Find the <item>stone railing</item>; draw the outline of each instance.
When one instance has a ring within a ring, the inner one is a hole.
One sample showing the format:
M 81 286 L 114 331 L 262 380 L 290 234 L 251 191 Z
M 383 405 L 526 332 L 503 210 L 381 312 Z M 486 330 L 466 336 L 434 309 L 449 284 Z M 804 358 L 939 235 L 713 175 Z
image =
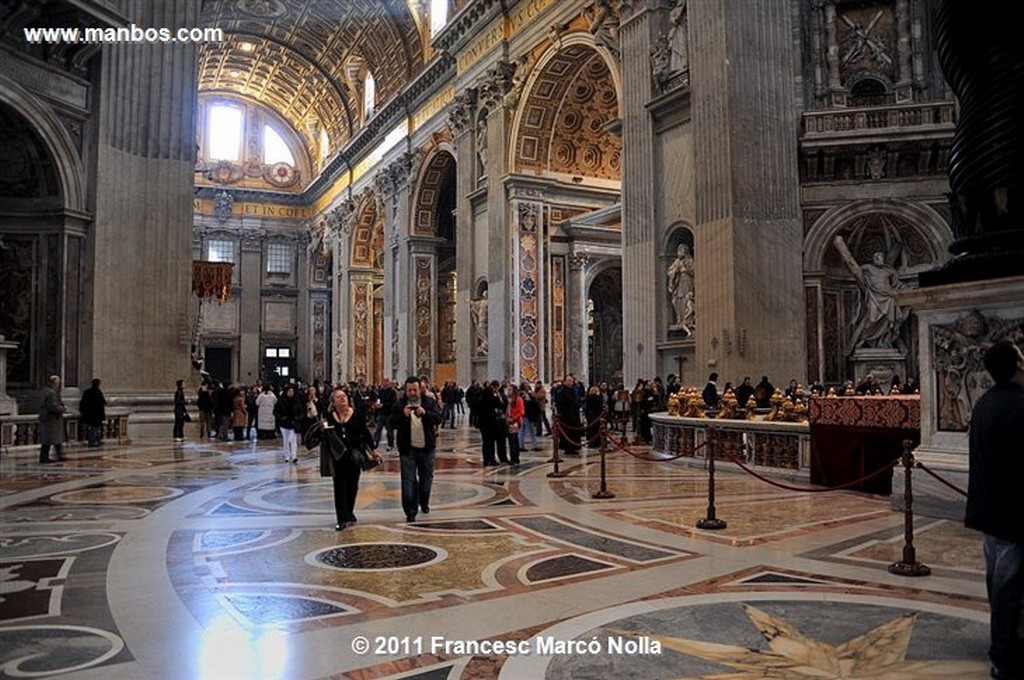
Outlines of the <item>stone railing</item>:
M 38 415 L 27 414 L 16 416 L 0 416 L 0 450 L 16 447 L 39 446 L 38 430 L 39 426 Z M 108 411 L 102 433 L 103 441 L 120 443 L 128 443 L 128 412 L 112 412 Z M 68 444 L 85 444 L 88 440 L 87 426 L 82 423 L 78 414 L 70 413 L 64 417 L 65 438 Z
M 805 140 L 824 139 L 849 136 L 867 136 L 895 132 L 953 132 L 956 120 L 955 102 L 950 101 L 890 105 L 874 107 L 834 109 L 804 112 L 802 117 Z
M 810 429 L 808 423 L 771 422 L 758 420 L 698 419 L 657 413 L 651 415 L 653 440 L 652 453 L 704 460 L 712 448 L 717 461 L 741 460 L 746 465 L 762 473 L 779 475 L 805 480 L 809 479 L 810 461 Z M 706 445 L 709 427 L 715 431 L 713 445 Z

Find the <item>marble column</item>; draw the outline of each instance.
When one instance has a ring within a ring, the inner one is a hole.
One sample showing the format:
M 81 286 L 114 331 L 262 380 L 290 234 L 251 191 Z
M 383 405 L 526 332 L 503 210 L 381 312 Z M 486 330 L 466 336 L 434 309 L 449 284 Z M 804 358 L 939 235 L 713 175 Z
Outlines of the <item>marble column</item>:
M 569 267 L 566 307 L 567 321 L 566 343 L 568 348 L 566 373 L 575 373 L 578 380 L 583 380 L 588 373 L 589 363 L 587 331 L 587 270 L 591 262 L 591 258 L 587 251 L 572 251 L 568 257 Z M 624 305 L 624 313 L 629 305 Z
M 514 325 L 498 321 L 514 318 L 514 288 L 512 277 L 514 220 L 508 192 L 504 179 L 508 168 L 510 112 L 503 106 L 503 101 L 511 86 L 512 65 L 501 60 L 487 71 L 478 84 L 478 110 L 486 112 L 486 135 L 487 147 L 485 172 L 487 193 L 488 249 L 487 275 L 488 285 L 488 347 L 487 378 L 492 379 L 514 378 L 514 358 L 515 354 Z
M 332 383 L 346 382 L 352 375 L 349 351 L 351 344 L 348 340 L 351 332 L 349 313 L 351 303 L 349 274 L 351 246 L 350 239 L 354 223 L 352 218 L 347 215 L 343 218 L 341 212 L 332 212 L 329 216 L 329 221 L 333 226 L 330 232 L 330 239 L 334 269 L 332 284 L 332 317 L 333 321 L 332 346 L 332 364 L 331 379 Z
M 410 374 L 424 375 L 433 380 L 437 354 L 436 349 L 437 336 L 436 329 L 437 307 L 437 262 L 436 249 L 440 239 L 432 236 L 414 236 L 409 239 L 408 246 L 409 250 L 408 269 L 410 277 L 408 286 L 411 308 L 409 316 Z
M 235 357 L 237 369 L 232 374 L 232 379 L 251 385 L 262 373 L 261 332 L 263 315 L 261 293 L 263 273 L 263 249 L 265 240 L 259 230 L 248 230 L 242 233 L 239 261 L 237 265 L 238 271 L 236 278 L 240 285 L 239 308 L 239 344 L 237 356 Z
M 767 374 L 779 380 L 806 379 L 805 310 L 801 260 L 803 233 L 800 215 L 796 133 L 799 126 L 795 86 L 798 65 L 788 0 L 710 0 L 690 4 L 692 108 L 696 200 L 695 251 L 696 329 L 695 352 L 698 373 L 719 372 L 724 380 L 736 381 L 744 375 Z
M 390 280 L 392 295 L 390 299 L 385 295 L 386 304 L 385 317 L 385 354 L 391 354 L 390 368 L 394 377 L 401 382 L 416 371 L 415 361 L 414 324 L 415 311 L 410 240 L 412 231 L 410 170 L 412 165 L 407 158 L 389 166 L 378 175 L 377 186 L 386 207 L 385 211 L 391 235 L 391 271 L 385 270 L 386 281 Z
M 655 213 L 657 182 L 654 173 L 654 131 L 652 117 L 645 107 L 655 94 L 650 62 L 651 50 L 665 20 L 665 2 L 653 3 L 637 3 L 635 13 L 624 16 L 620 31 L 622 82 L 622 189 L 622 245 L 623 299 L 628 302 L 623 307 L 623 371 L 626 384 L 632 384 L 639 378 L 651 378 L 657 373 L 657 301 L 661 299 L 653 271 L 657 260 L 657 217 Z M 587 355 L 576 356 L 580 343 L 570 342 L 567 371 L 579 374 L 586 370 Z M 569 337 L 579 330 L 570 315 Z M 577 304 L 569 303 L 570 312 Z
M 92 279 L 86 288 L 93 321 L 86 327 L 83 346 L 91 358 L 92 373 L 102 379 L 109 395 L 153 393 L 170 397 L 176 379 L 189 378 L 188 307 L 191 270 L 192 202 L 196 96 L 196 47 L 189 42 L 150 44 L 111 44 L 103 46 L 102 79 L 95 103 L 98 121 L 96 160 L 95 220 L 92 236 L 95 256 Z M 127 15 L 140 26 L 194 26 L 200 23 L 201 0 L 169 0 L 159 3 L 137 0 L 127 3 Z
M 449 124 L 455 136 L 456 156 L 456 189 L 458 198 L 456 209 L 456 378 L 460 385 L 468 385 L 472 378 L 472 360 L 474 356 L 474 331 L 470 315 L 470 302 L 476 295 L 474 288 L 476 277 L 474 259 L 476 235 L 473 228 L 473 207 L 468 197 L 475 187 L 474 169 L 477 164 L 473 147 L 474 137 L 471 133 L 472 127 L 450 117 Z

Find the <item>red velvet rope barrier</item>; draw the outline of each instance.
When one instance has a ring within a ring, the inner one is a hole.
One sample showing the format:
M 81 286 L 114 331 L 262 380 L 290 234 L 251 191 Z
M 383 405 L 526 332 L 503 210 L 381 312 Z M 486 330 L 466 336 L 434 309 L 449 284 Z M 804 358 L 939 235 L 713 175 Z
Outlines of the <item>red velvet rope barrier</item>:
M 592 421 L 588 421 L 587 425 L 582 425 L 578 426 L 567 424 L 559 417 L 556 421 L 560 423 L 562 428 L 569 428 L 577 432 L 586 431 L 590 427 L 603 421 L 605 417 L 602 415 Z
M 585 445 L 590 445 L 600 441 L 600 432 L 591 439 L 587 440 L 586 444 L 572 440 L 564 430 L 561 425 L 561 421 L 556 421 L 555 428 L 557 431 L 560 439 L 564 439 L 571 447 L 581 448 Z
M 959 494 L 964 496 L 968 496 L 968 492 L 949 482 L 920 462 L 916 462 L 915 466 L 923 471 L 950 489 Z
M 899 463 L 899 459 L 893 461 L 882 468 L 853 481 L 836 486 L 824 488 L 812 487 L 800 487 L 779 482 L 766 477 L 749 468 L 746 464 L 740 461 L 727 452 L 723 452 L 725 459 L 735 464 L 752 476 L 771 485 L 785 490 L 812 493 L 818 493 L 842 490 L 857 486 L 881 475 L 891 470 Z
M 651 462 L 667 462 L 679 459 L 685 457 L 692 457 L 696 451 L 706 446 L 707 441 L 703 442 L 690 451 L 686 451 L 677 455 L 661 458 L 642 455 L 633 451 L 623 442 L 608 434 L 608 439 L 620 450 L 640 460 Z

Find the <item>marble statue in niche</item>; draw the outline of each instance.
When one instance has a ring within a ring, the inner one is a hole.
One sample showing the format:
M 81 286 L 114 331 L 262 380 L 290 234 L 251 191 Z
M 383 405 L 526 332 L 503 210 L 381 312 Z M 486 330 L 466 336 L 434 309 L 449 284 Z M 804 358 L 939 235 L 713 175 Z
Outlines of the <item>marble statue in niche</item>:
M 473 330 L 474 328 L 474 356 L 486 356 L 488 352 L 488 294 L 486 289 L 481 292 L 481 297 L 470 301 L 470 314 Z
M 909 311 L 898 306 L 894 294 L 904 288 L 894 264 L 901 250 L 901 244 L 897 242 L 888 254 L 876 251 L 872 256 L 872 261 L 862 265 L 857 263 L 841 236 L 836 236 L 834 244 L 847 267 L 853 275 L 861 292 L 854 314 L 855 321 L 848 345 L 851 350 L 863 348 L 894 349 L 906 353 L 907 349 L 900 332 L 908 317 Z
M 687 337 L 692 336 L 695 326 L 694 265 L 694 261 L 688 245 L 684 243 L 678 245 L 676 258 L 669 267 L 667 274 L 669 298 L 674 312 L 674 320 L 668 329 L 673 331 L 682 330 Z
M 597 43 L 610 51 L 617 59 L 620 55 L 619 30 L 619 19 L 613 6 L 611 0 L 597 0 L 591 7 L 591 14 L 589 24 L 589 30 L 594 36 Z

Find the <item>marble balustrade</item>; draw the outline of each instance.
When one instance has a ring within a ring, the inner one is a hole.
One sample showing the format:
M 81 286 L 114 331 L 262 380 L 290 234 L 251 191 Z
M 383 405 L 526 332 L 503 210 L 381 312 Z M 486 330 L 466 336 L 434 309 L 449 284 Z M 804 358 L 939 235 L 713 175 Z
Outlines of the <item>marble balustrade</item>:
M 734 468 L 733 460 L 741 460 L 744 464 L 762 474 L 808 480 L 810 471 L 810 429 L 808 423 L 769 422 L 761 420 L 725 420 L 692 418 L 659 413 L 651 415 L 653 440 L 652 455 L 680 456 L 681 461 L 698 461 L 702 466 L 711 450 L 718 461 Z M 707 445 L 709 429 L 713 429 L 712 443 Z

